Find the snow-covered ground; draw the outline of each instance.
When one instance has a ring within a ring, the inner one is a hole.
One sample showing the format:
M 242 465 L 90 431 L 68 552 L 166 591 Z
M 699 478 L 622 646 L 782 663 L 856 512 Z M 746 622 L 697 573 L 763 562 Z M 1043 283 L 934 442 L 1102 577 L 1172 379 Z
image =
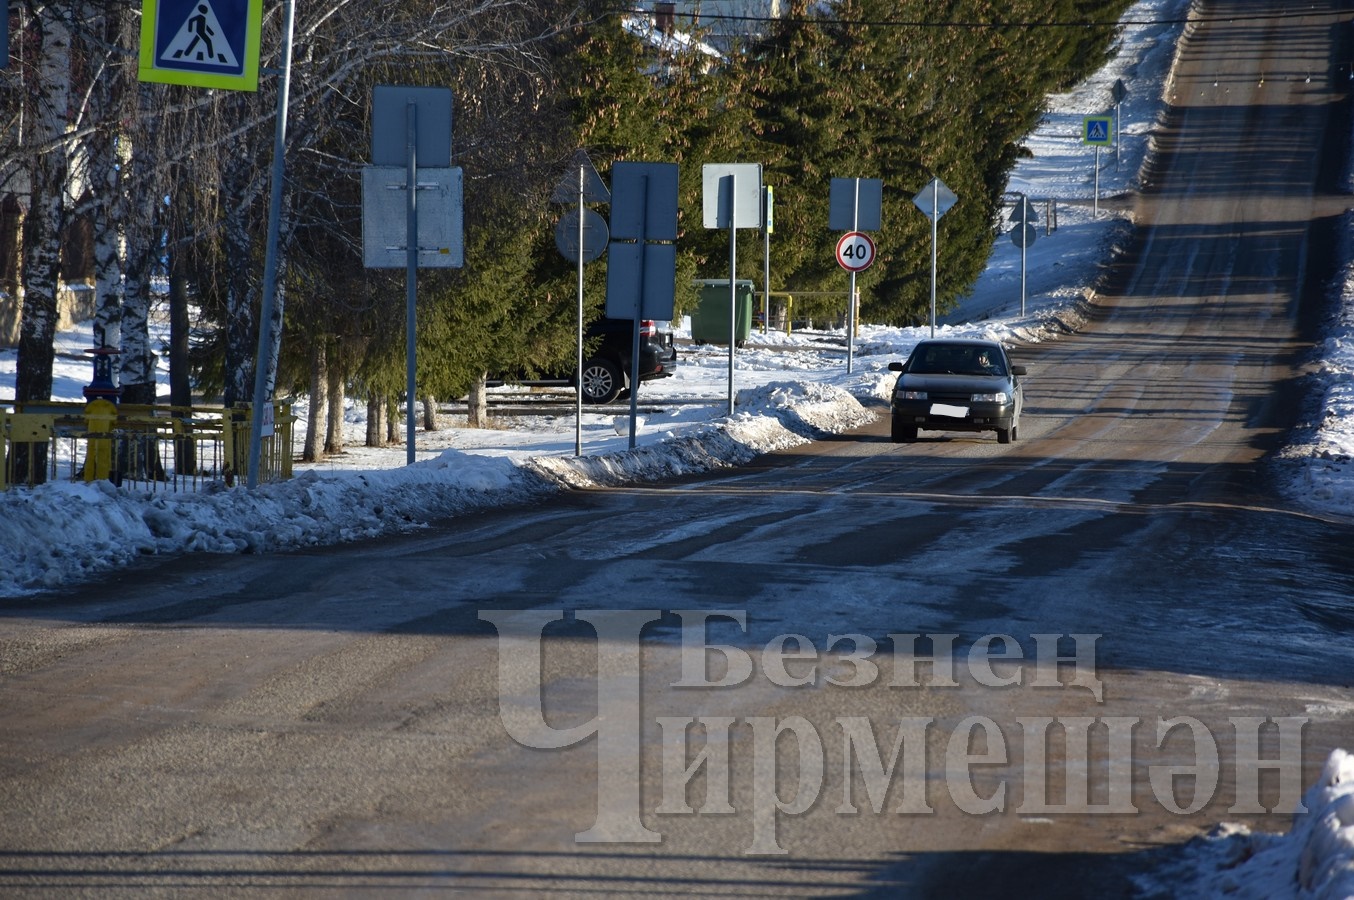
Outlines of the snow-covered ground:
M 676 376 L 643 386 L 642 406 L 663 410 L 644 414 L 633 451 L 624 407 L 584 411 L 581 455 L 576 455 L 573 414 L 505 418 L 489 429 L 447 428 L 417 435 L 417 463 L 405 466 L 406 448 L 364 448 L 362 408 L 349 410 L 350 450 L 321 464 L 298 466 L 297 477 L 283 484 L 188 493 L 142 493 L 106 484 L 54 483 L 0 495 L 0 597 L 53 588 L 154 553 L 265 551 L 375 536 L 467 510 L 530 501 L 573 486 L 621 484 L 738 465 L 762 453 L 863 424 L 875 415 L 893 385 L 886 363 L 903 358 L 930 329 L 863 326 L 848 374 L 842 333 L 759 334 L 736 357 L 736 413 L 727 416 L 728 358 L 722 347 L 686 348 Z M 1125 225 L 1106 204 L 1093 216 L 1094 154 L 1077 140 L 1082 116 L 1112 110 L 1111 87 L 1121 78 L 1128 90 L 1122 109 L 1119 152 L 1101 151 L 1100 193 L 1106 200 L 1133 187 L 1160 109 L 1180 24 L 1128 26 L 1118 56 L 1108 67 L 1067 95 L 1057 96 L 1008 187 L 1035 199 L 1082 200 L 1058 205 L 1057 231 L 1040 237 L 1027 251 L 1025 315 L 1021 315 L 1020 250 L 1002 237 L 972 297 L 938 327 L 944 335 L 985 336 L 1016 344 L 1057 339 Z M 1226 827 L 1191 849 L 1190 866 L 1177 880 L 1195 897 L 1354 897 L 1354 758 L 1336 753 L 1305 802 L 1314 815 L 1301 818 L 1290 835 L 1248 835 Z M 1349 247 L 1341 315 L 1321 348 L 1313 393 L 1325 397 L 1310 429 L 1285 454 L 1293 499 L 1342 516 L 1354 505 L 1354 246 Z M 93 345 L 90 324 L 60 335 L 54 400 L 80 400 L 92 370 L 83 349 Z M 1188 11 L 1188 0 L 1144 0 L 1130 9 L 1126 21 L 1180 20 Z M 0 396 L 13 396 L 16 353 L 0 350 Z

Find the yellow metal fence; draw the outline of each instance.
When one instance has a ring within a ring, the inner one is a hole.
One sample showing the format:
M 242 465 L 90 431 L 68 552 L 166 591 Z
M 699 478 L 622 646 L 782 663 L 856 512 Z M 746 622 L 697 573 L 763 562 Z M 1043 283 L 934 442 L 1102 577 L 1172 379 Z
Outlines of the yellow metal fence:
M 114 483 L 152 490 L 198 490 L 209 485 L 232 486 L 245 483 L 252 419 L 249 405 L 230 408 L 201 406 L 188 407 L 116 405 L 105 399 L 85 403 L 17 403 L 10 412 L 0 409 L 0 490 L 54 480 L 83 481 L 109 480 Z M 292 476 L 294 418 L 289 401 L 274 403 L 272 433 L 261 438 L 260 482 L 285 481 Z

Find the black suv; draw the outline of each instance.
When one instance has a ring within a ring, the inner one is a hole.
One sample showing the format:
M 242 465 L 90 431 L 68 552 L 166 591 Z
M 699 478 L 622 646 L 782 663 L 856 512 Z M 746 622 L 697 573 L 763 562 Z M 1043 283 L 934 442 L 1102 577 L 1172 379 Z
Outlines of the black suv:
M 585 331 L 585 349 L 592 348 L 582 364 L 582 398 L 584 402 L 596 404 L 609 403 L 626 394 L 631 368 L 634 320 L 602 317 L 592 322 Z M 673 375 L 677 358 L 671 332 L 661 332 L 654 320 L 640 320 L 640 353 L 639 378 L 641 382 Z M 564 375 L 534 379 L 511 379 L 515 383 L 531 386 L 552 386 L 575 385 L 574 372 Z M 489 385 L 503 384 L 505 380 L 491 379 Z

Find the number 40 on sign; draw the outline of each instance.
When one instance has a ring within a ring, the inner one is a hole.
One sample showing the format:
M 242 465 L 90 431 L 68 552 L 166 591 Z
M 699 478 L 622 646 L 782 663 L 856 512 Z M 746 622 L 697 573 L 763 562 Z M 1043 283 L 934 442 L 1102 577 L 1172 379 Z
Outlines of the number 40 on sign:
M 844 234 L 839 240 L 836 247 L 836 260 L 841 267 L 851 272 L 859 272 L 868 268 L 874 260 L 876 249 L 873 240 L 863 232 L 854 231 Z

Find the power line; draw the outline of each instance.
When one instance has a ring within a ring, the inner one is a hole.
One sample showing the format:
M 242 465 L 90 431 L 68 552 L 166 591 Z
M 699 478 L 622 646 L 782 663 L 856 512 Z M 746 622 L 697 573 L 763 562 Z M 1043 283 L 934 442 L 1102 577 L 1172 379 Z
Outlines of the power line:
M 767 24 L 774 23 L 797 25 L 820 24 L 867 27 L 982 29 L 1099 28 L 1122 26 L 1141 26 L 1193 24 L 1240 23 L 1263 21 L 1275 21 L 1311 17 L 1349 17 L 1349 10 L 1288 10 L 1279 12 L 1236 15 L 1168 17 L 1141 19 L 1084 20 L 1044 22 L 1028 21 L 1000 22 L 898 20 L 847 19 L 825 16 L 777 17 L 707 13 L 702 11 L 698 21 L 738 22 Z M 633 8 L 613 10 L 612 14 L 631 15 L 642 14 Z M 679 14 L 678 18 L 693 18 Z

